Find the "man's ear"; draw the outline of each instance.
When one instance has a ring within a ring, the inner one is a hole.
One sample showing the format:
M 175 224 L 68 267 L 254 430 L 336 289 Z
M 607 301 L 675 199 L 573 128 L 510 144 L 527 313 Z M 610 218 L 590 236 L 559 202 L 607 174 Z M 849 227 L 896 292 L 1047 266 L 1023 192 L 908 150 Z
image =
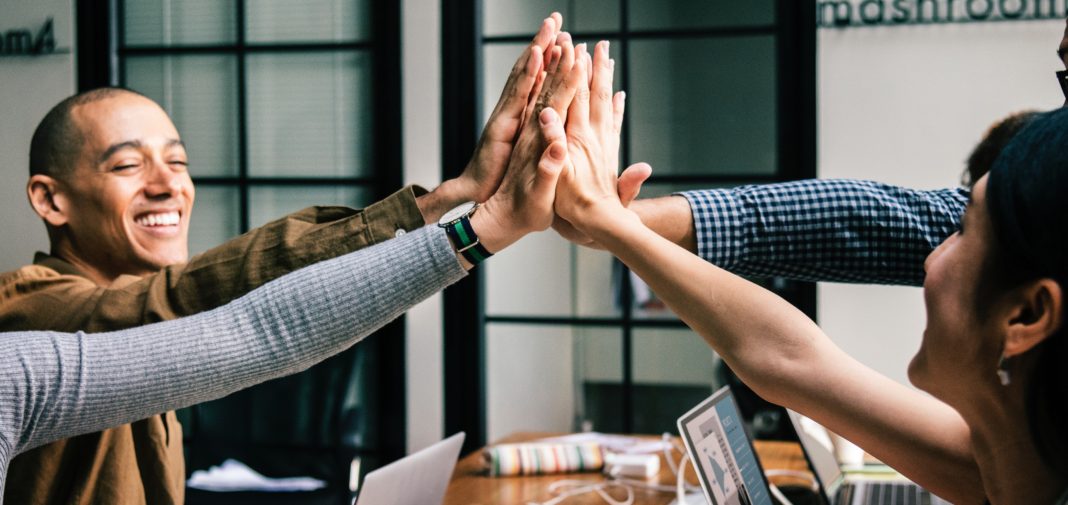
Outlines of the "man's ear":
M 36 213 L 51 226 L 60 227 L 68 223 L 68 206 L 65 197 L 58 191 L 59 183 L 56 179 L 47 175 L 38 174 L 30 176 L 27 186 L 27 194 L 31 205 Z
M 1004 352 L 1005 357 L 1013 357 L 1024 353 L 1035 347 L 1062 327 L 1064 294 L 1060 285 L 1052 279 L 1046 278 L 1028 283 L 1017 289 L 1013 296 L 1014 306 L 1010 314 Z

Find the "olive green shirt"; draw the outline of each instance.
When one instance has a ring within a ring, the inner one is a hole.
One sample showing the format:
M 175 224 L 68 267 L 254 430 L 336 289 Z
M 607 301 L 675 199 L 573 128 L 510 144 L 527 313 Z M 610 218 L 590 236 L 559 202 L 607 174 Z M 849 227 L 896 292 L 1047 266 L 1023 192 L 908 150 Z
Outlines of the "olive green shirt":
M 311 207 L 274 221 L 197 256 L 186 264 L 174 265 L 146 277 L 122 276 L 107 286 L 96 285 L 66 261 L 38 253 L 34 264 L 0 275 L 0 331 L 40 330 L 100 332 L 133 327 L 194 314 L 219 307 L 263 284 L 302 267 L 372 245 L 425 225 L 414 198 L 425 190 L 409 186 L 361 211 L 340 207 Z M 30 505 L 181 504 L 184 500 L 185 471 L 180 426 L 173 411 L 127 425 L 46 445 L 17 456 L 10 464 L 4 498 L 5 503 Z

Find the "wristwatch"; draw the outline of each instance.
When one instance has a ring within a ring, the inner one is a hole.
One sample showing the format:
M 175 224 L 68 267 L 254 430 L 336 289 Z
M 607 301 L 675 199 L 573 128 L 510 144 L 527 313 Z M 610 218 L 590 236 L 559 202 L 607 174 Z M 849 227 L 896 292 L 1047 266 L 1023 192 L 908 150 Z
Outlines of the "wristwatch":
M 444 214 L 440 219 L 438 225 L 445 229 L 446 233 L 456 250 L 472 265 L 476 265 L 493 255 L 479 242 L 478 237 L 470 223 L 470 218 L 480 205 L 476 202 L 470 201 L 459 205 Z

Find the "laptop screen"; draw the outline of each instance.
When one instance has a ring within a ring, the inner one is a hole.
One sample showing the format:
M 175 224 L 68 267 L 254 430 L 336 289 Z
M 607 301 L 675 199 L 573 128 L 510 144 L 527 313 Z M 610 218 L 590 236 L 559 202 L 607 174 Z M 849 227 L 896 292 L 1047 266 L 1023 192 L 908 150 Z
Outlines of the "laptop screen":
M 752 447 L 737 406 L 728 388 L 724 387 L 679 419 L 679 429 L 689 454 L 692 459 L 705 492 L 713 505 L 772 505 L 769 489 L 761 466 Z
M 834 498 L 842 482 L 842 472 L 833 450 L 832 444 L 827 432 L 822 426 L 792 410 L 786 409 L 796 432 L 804 454 L 810 465 L 824 494 L 825 499 L 830 503 L 834 503 Z

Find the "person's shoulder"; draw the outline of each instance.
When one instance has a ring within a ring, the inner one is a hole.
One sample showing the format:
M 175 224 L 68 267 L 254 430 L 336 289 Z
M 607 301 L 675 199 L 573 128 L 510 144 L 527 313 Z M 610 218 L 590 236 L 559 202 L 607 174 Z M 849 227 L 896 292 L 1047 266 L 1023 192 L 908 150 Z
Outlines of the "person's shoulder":
M 63 273 L 49 266 L 40 264 L 31 264 L 0 274 L 0 313 L 4 308 L 25 300 L 43 294 L 66 292 L 72 289 L 84 289 L 91 290 L 95 287 L 89 279 L 78 275 Z

